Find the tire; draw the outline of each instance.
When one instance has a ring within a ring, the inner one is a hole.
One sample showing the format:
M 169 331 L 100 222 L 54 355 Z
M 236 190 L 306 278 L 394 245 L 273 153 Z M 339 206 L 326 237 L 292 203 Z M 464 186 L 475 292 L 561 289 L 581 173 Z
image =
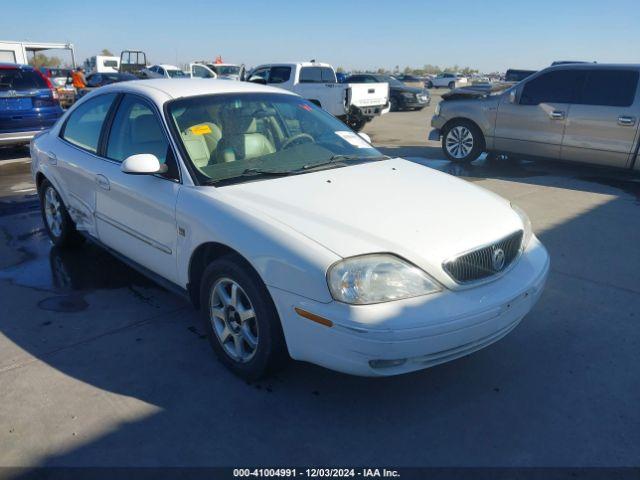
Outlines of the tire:
M 454 89 L 455 87 L 455 82 L 449 82 L 448 87 L 450 89 Z
M 399 111 L 398 100 L 393 97 L 392 96 L 389 100 L 390 110 L 391 112 L 395 112 Z
M 426 88 L 431 89 L 435 86 L 433 84 L 431 81 L 427 82 L 426 87 Z
M 272 299 L 265 285 L 254 271 L 238 255 L 227 255 L 211 263 L 205 270 L 201 284 L 200 299 L 200 314 L 212 348 L 221 363 L 238 376 L 248 381 L 258 380 L 282 368 L 289 358 L 279 317 Z
M 349 115 L 344 123 L 354 131 L 358 132 L 363 129 L 366 123 L 367 123 L 367 119 L 363 117 L 356 115 Z
M 468 163 L 477 159 L 483 151 L 485 144 L 483 135 L 479 128 L 472 122 L 465 120 L 455 120 L 446 126 L 442 138 L 442 149 L 446 157 L 451 161 L 459 163 Z
M 68 212 L 58 192 L 48 180 L 44 179 L 38 190 L 42 217 L 46 232 L 54 245 L 61 248 L 75 247 L 83 243 L 84 239 L 78 232 L 75 225 Z

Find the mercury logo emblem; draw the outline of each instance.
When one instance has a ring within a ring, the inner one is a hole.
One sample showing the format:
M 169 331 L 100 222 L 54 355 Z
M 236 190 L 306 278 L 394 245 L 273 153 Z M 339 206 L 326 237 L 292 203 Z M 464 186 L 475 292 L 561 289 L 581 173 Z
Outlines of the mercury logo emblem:
M 492 264 L 494 271 L 498 272 L 502 270 L 505 264 L 505 254 L 502 248 L 497 248 L 493 251 L 492 260 Z

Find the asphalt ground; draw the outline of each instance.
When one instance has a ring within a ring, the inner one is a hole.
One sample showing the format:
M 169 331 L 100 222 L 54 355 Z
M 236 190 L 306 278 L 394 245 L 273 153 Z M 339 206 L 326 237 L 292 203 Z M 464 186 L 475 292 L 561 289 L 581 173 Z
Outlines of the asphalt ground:
M 373 121 L 365 129 L 382 151 L 461 177 L 512 200 L 529 213 L 536 233 L 551 253 L 552 267 L 547 287 L 539 303 L 513 332 L 496 344 L 467 357 L 428 370 L 392 378 L 357 378 L 296 361 L 274 378 L 249 384 L 234 377 L 214 358 L 194 308 L 89 243 L 75 252 L 53 248 L 45 236 L 30 175 L 26 149 L 0 149 L 0 466 L 261 466 L 276 465 L 507 466 L 565 467 L 640 466 L 640 180 L 623 172 L 551 162 L 482 159 L 466 167 L 446 162 L 437 144 L 426 141 L 433 106 L 420 112 L 394 112 Z

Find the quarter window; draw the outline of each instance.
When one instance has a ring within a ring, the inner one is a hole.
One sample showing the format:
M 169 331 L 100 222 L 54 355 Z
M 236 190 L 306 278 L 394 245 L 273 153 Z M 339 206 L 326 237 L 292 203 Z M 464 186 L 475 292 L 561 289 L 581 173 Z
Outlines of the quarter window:
M 523 89 L 520 100 L 520 104 L 525 105 L 538 105 L 542 103 L 573 103 L 580 88 L 584 74 L 579 70 L 556 70 L 541 75 L 533 79 L 526 83 Z
M 606 106 L 627 107 L 633 104 L 637 88 L 639 75 L 637 71 L 629 70 L 591 70 L 586 72 L 586 77 L 581 96 L 576 103 L 588 105 Z
M 71 113 L 65 125 L 62 137 L 69 142 L 93 153 L 97 153 L 100 135 L 104 121 L 116 95 L 117 94 L 105 94 L 89 100 L 81 105 Z

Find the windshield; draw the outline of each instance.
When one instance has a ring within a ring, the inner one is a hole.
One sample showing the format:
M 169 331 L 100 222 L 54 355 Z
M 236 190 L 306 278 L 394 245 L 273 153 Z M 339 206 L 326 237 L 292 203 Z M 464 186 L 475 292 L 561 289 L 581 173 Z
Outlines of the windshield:
M 215 72 L 219 75 L 239 75 L 240 71 L 240 67 L 238 66 L 231 66 L 213 65 L 213 68 Z
M 170 78 L 178 78 L 187 77 L 187 75 L 181 70 L 177 70 L 167 69 L 166 71 Z
M 169 117 L 190 161 L 195 168 L 200 183 L 216 183 L 221 185 L 259 179 L 257 174 L 269 174 L 280 175 L 306 173 L 321 165 L 331 168 L 381 159 L 383 155 L 338 120 L 310 102 L 294 95 L 263 93 L 211 95 L 175 100 L 168 104 Z

